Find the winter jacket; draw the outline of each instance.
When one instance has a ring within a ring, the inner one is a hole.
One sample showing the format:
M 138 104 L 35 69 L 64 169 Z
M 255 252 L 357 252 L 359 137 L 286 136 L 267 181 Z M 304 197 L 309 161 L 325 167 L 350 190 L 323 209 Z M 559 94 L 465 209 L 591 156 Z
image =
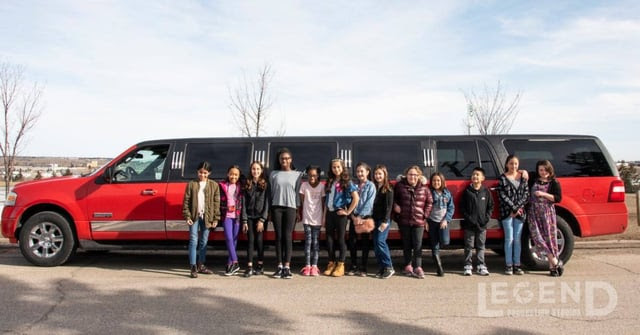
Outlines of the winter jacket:
M 206 228 L 213 228 L 213 222 L 220 221 L 220 191 L 218 183 L 212 180 L 208 180 L 204 190 L 205 198 L 205 203 L 204 220 Z M 189 220 L 196 222 L 198 218 L 198 208 L 197 196 L 199 189 L 199 180 L 192 180 L 187 184 L 183 200 L 183 209 L 182 211 L 184 220 Z
M 222 191 L 220 193 L 220 211 L 222 219 L 226 219 L 226 215 L 228 210 L 227 206 L 228 194 L 228 190 L 229 184 L 227 181 L 223 181 L 219 184 Z M 236 182 L 236 190 L 234 195 L 236 203 L 235 210 L 236 218 L 241 218 L 241 212 L 243 205 L 242 187 L 240 182 Z
M 428 217 L 429 217 L 433 204 L 431 192 L 427 185 L 423 183 L 419 180 L 416 186 L 409 185 L 405 177 L 397 182 L 394 188 L 394 204 L 400 205 L 401 213 L 395 215 L 395 219 L 400 225 L 420 226 L 424 226 Z
M 493 212 L 494 203 L 490 191 L 482 185 L 478 191 L 471 184 L 464 190 L 460 204 L 461 211 L 463 215 L 462 228 L 471 230 L 480 231 L 485 230 Z
M 498 189 L 500 216 L 501 221 L 507 218 L 512 214 L 515 214 L 520 208 L 524 209 L 525 204 L 528 202 L 529 194 L 529 190 L 528 181 L 522 177 L 519 179 L 520 185 L 516 188 L 515 186 L 503 173 L 499 179 Z M 517 218 L 524 222 L 526 215 L 523 209 L 522 215 L 518 215 Z
M 243 202 L 241 210 L 242 213 L 241 220 L 244 223 L 248 222 L 248 219 L 258 219 L 263 222 L 267 221 L 269 207 L 267 194 L 268 194 L 267 188 L 261 191 L 256 182 L 252 182 L 250 188 L 244 190 Z

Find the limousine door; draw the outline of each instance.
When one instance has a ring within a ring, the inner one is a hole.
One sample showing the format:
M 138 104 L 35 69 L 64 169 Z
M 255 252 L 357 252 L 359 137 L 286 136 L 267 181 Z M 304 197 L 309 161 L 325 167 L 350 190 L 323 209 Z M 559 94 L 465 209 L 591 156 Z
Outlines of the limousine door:
M 165 201 L 166 183 L 163 179 L 166 158 L 169 148 L 168 144 L 138 148 L 107 169 L 103 178 L 96 179 L 96 183 L 89 186 L 87 194 L 87 211 L 94 240 L 122 240 L 126 239 L 147 240 L 159 240 L 166 239 L 164 216 L 165 210 Z
M 475 167 L 482 167 L 485 171 L 485 181 L 483 184 L 490 189 L 494 199 L 494 209 L 493 218 L 497 217 L 498 209 L 498 201 L 495 189 L 497 187 L 499 174 L 494 157 L 485 141 L 480 139 L 448 139 L 437 139 L 434 141 L 436 150 L 435 170 L 441 172 L 444 176 L 446 181 L 446 185 L 452 194 L 456 208 L 453 220 L 450 224 L 451 237 L 458 239 L 464 238 L 461 229 L 462 216 L 459 210 L 459 204 L 464 190 L 469 185 L 472 172 Z M 488 225 L 488 237 L 494 238 L 501 237 L 502 232 L 498 229 L 500 225 L 496 219 L 492 219 Z

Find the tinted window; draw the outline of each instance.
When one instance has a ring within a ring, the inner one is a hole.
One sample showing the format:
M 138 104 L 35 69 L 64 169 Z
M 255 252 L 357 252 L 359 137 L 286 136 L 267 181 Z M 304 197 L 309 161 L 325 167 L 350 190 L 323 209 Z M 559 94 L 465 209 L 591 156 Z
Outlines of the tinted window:
M 556 175 L 560 177 L 579 176 L 612 176 L 613 174 L 609 165 L 603 153 L 594 140 L 588 139 L 573 139 L 556 141 L 552 140 L 536 140 L 514 139 L 512 140 L 504 140 L 505 147 L 510 154 L 514 154 L 519 157 L 521 167 L 530 171 L 535 171 L 535 165 L 538 160 L 546 159 L 550 161 L 554 167 Z
M 370 142 L 357 142 L 353 144 L 353 167 L 360 161 L 367 163 L 373 168 L 378 164 L 386 165 L 390 179 L 395 179 L 397 175 L 404 174 L 405 169 L 412 165 L 417 165 L 424 169 L 423 163 L 421 160 L 422 155 L 420 149 L 421 147 L 419 141 L 374 141 Z
M 485 171 L 486 179 L 498 179 L 499 173 L 495 164 L 493 157 L 490 153 L 488 145 L 483 141 L 478 141 L 478 147 L 480 155 L 481 162 L 481 166 Z
M 288 148 L 292 152 L 293 164 L 298 171 L 304 171 L 308 165 L 315 165 L 320 166 L 322 173 L 321 177 L 326 177 L 327 169 L 329 163 L 332 159 L 337 157 L 337 144 L 334 142 L 315 142 L 311 143 L 297 142 L 279 142 L 270 144 L 269 160 L 270 164 L 268 168 L 273 169 L 276 165 L 277 156 L 276 155 L 279 150 L 284 147 Z
M 212 166 L 212 170 L 210 178 L 215 179 L 222 179 L 226 177 L 227 169 L 233 165 L 238 165 L 244 175 L 247 175 L 247 170 L 251 161 L 252 143 L 189 143 L 186 148 L 186 153 L 185 165 L 183 171 L 183 177 L 193 178 L 197 169 L 198 164 L 203 161 L 208 161 Z
M 437 168 L 439 172 L 443 173 L 446 179 L 456 180 L 470 179 L 472 172 L 475 167 L 481 166 L 478 161 L 478 153 L 475 141 L 438 141 L 436 145 L 437 147 Z M 491 178 L 495 177 L 495 171 L 493 176 L 488 175 L 490 171 L 483 166 L 487 174 L 486 177 Z M 492 162 L 489 166 L 492 166 Z
M 164 168 L 169 145 L 159 145 L 155 146 L 144 147 L 137 150 L 126 156 L 115 165 L 113 177 L 116 182 L 148 182 L 161 180 Z

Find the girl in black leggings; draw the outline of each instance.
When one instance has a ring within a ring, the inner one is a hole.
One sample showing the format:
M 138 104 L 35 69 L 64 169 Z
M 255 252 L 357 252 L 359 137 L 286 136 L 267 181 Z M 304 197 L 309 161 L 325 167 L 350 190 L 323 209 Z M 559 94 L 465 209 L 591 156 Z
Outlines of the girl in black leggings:
M 250 173 L 251 177 L 247 179 L 244 189 L 244 195 L 241 220 L 243 233 L 247 234 L 248 241 L 247 248 L 248 266 L 243 277 L 250 277 L 255 274 L 263 274 L 263 263 L 264 255 L 263 234 L 266 224 L 268 215 L 267 182 L 262 163 L 258 161 L 254 161 L 250 166 Z M 254 251 L 254 245 L 257 250 L 258 258 L 258 262 L 257 267 L 253 268 Z

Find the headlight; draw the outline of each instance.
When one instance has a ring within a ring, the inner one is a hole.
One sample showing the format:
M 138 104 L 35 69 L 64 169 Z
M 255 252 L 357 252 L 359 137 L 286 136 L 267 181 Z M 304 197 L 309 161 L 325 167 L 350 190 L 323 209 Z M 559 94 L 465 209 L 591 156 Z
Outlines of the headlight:
M 17 198 L 17 194 L 15 192 L 11 191 L 6 196 L 5 206 L 14 206 L 16 202 Z

